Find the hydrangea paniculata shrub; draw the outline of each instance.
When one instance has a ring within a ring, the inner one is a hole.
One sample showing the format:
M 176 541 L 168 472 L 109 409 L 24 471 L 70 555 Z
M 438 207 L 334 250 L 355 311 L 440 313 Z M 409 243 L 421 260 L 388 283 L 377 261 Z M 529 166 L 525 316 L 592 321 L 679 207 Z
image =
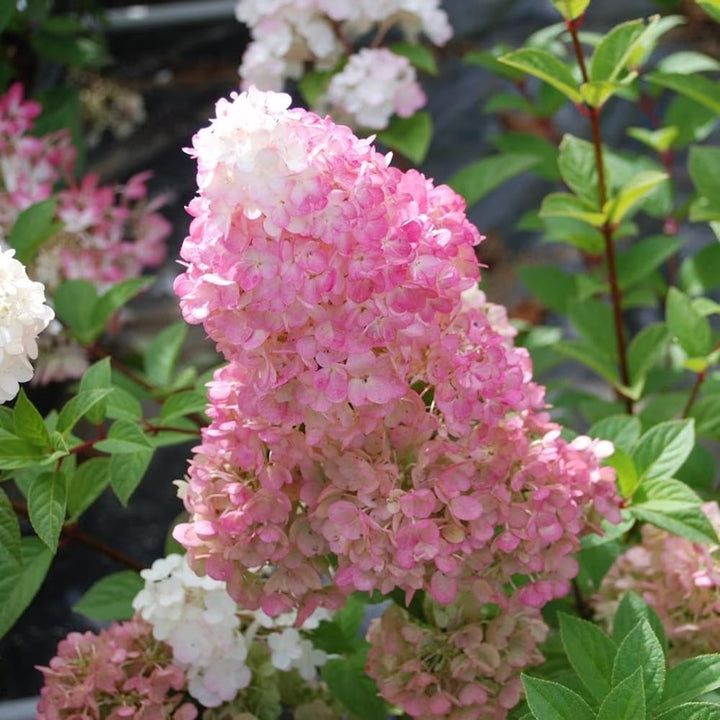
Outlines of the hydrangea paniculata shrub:
M 592 599 L 598 618 L 610 625 L 620 601 L 626 592 L 633 591 L 655 609 L 662 621 L 668 637 L 670 661 L 675 663 L 701 654 L 717 652 L 720 645 L 720 563 L 718 546 L 696 543 L 646 523 L 641 529 L 642 541 L 619 556 L 604 578 L 599 591 Z M 720 533 L 720 509 L 715 501 L 704 504 L 703 509 L 716 531 Z
M 504 609 L 517 602 L 535 608 L 567 592 L 578 567 L 573 557 L 582 534 L 597 526 L 602 517 L 619 520 L 613 470 L 599 465 L 613 447 L 582 437 L 567 443 L 545 411 L 543 388 L 533 383 L 528 352 L 513 345 L 510 326 L 477 289 L 479 274 L 474 247 L 482 238 L 465 217 L 463 200 L 447 186 L 436 186 L 417 171 L 402 172 L 347 128 L 302 109 L 289 109 L 289 96 L 252 90 L 217 104 L 217 117 L 195 136 L 191 153 L 198 161 L 198 194 L 188 206 L 194 221 L 181 252 L 188 268 L 175 282 L 185 320 L 202 324 L 227 361 L 209 385 L 211 425 L 205 429 L 182 492 L 191 519 L 174 530 L 196 571 L 227 582 L 228 592 L 241 606 L 273 616 L 297 608 L 300 622 L 317 607 L 338 608 L 351 591 L 403 591 L 408 599 L 421 589 L 440 605 L 453 603 L 461 591 Z M 514 589 L 514 577 L 521 574 L 529 581 Z

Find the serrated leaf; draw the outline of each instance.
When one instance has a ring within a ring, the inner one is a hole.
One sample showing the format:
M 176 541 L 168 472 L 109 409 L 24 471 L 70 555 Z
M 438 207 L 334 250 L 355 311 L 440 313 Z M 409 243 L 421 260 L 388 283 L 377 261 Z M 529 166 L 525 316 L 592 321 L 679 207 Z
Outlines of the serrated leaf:
M 145 450 L 151 447 L 149 442 L 139 427 L 134 422 L 123 420 L 116 420 L 111 426 L 105 439 L 95 443 L 95 448 L 103 452 L 118 454 L 128 454 L 140 451 Z
M 681 346 L 690 357 L 704 357 L 712 350 L 712 331 L 708 319 L 695 309 L 690 298 L 676 288 L 672 287 L 668 291 L 666 307 L 666 319 L 669 330 L 677 339 Z
M 97 291 L 91 283 L 85 280 L 67 280 L 58 286 L 53 295 L 53 301 L 57 317 L 70 328 L 73 333 L 81 342 L 88 343 L 95 339 L 96 335 L 93 329 L 93 312 L 98 300 Z
M 701 104 L 720 115 L 720 84 L 710 80 L 700 75 L 689 75 L 678 73 L 656 73 L 645 76 L 650 82 L 675 91 Z
M 687 703 L 673 708 L 672 710 L 657 716 L 657 720 L 720 720 L 720 705 L 715 703 L 703 702 Z
M 115 312 L 148 287 L 155 281 L 152 277 L 137 277 L 124 280 L 115 284 L 102 295 L 93 307 L 90 320 L 95 336 L 99 335 L 103 330 L 109 318 Z
M 568 311 L 568 316 L 574 328 L 583 339 L 587 345 L 592 347 L 606 359 L 611 362 L 616 362 L 618 355 L 616 334 L 613 313 L 609 305 L 594 298 L 590 298 L 581 302 L 574 301 Z
M 144 582 L 139 573 L 130 570 L 114 573 L 106 576 L 94 584 L 73 607 L 72 610 L 94 620 L 105 621 L 118 621 L 130 619 L 134 613 L 132 602 L 137 593 L 144 588 Z
M 522 679 L 528 705 L 537 720 L 595 720 L 595 714 L 587 703 L 579 694 L 559 683 L 528 676 L 523 674 Z
M 630 127 L 627 131 L 628 135 L 659 153 L 663 153 L 668 151 L 679 134 L 678 128 L 673 126 L 652 130 L 639 127 Z
M 524 155 L 503 154 L 484 158 L 461 169 L 449 180 L 448 184 L 465 198 L 468 208 L 504 183 L 515 177 L 533 166 L 537 161 L 536 157 Z
M 632 514 L 640 520 L 651 524 L 697 543 L 718 544 L 718 537 L 712 525 L 699 505 L 682 504 L 671 499 L 667 500 L 656 499 L 651 501 L 634 504 L 631 508 Z
M 419 164 L 424 161 L 432 141 L 433 129 L 432 120 L 428 112 L 420 111 L 408 118 L 393 117 L 387 129 L 377 133 L 377 139 L 392 149 L 399 152 L 414 163 Z
M 114 454 L 110 460 L 110 482 L 113 489 L 122 504 L 126 505 L 135 490 L 141 481 L 153 457 L 153 449 L 138 449 L 128 454 Z
M 646 704 L 642 670 L 639 668 L 628 677 L 614 687 L 603 700 L 598 711 L 597 720 L 646 720 Z
M 184 391 L 169 396 L 165 401 L 160 411 L 160 418 L 166 421 L 177 417 L 181 417 L 197 413 L 204 413 L 208 405 L 208 401 L 206 396 L 193 391 Z
M 566 133 L 560 144 L 558 158 L 558 167 L 563 180 L 577 196 L 587 201 L 595 210 L 599 210 L 598 203 L 598 178 L 595 151 L 594 146 L 589 142 Z
M 650 428 L 640 439 L 632 454 L 634 460 L 641 477 L 649 479 L 656 478 L 669 478 L 681 467 L 691 451 L 695 441 L 694 423 L 692 419 L 666 421 Z
M 612 634 L 615 641 L 619 643 L 632 631 L 641 620 L 647 620 L 661 646 L 664 655 L 667 656 L 667 640 L 663 624 L 655 610 L 641 599 L 638 595 L 632 592 L 627 592 L 622 598 L 615 615 Z
M 641 433 L 641 425 L 640 421 L 637 417 L 626 415 L 611 415 L 593 424 L 588 431 L 588 436 L 611 441 L 615 447 L 629 453 L 639 438 Z
M 616 197 L 609 200 L 603 210 L 613 224 L 619 224 L 632 209 L 658 187 L 662 183 L 668 179 L 668 173 L 650 170 L 640 172 L 629 182 L 622 187 Z
M 64 434 L 70 431 L 82 417 L 86 415 L 95 406 L 107 397 L 113 390 L 109 388 L 107 389 L 89 390 L 81 391 L 67 402 L 60 412 L 57 420 L 56 427 L 57 432 Z
M 583 103 L 579 85 L 568 66 L 548 52 L 538 48 L 522 48 L 498 58 L 500 62 L 528 73 L 550 84 L 575 103 Z
M 570 218 L 584 222 L 594 227 L 600 227 L 606 222 L 606 216 L 603 212 L 599 212 L 591 203 L 568 193 L 551 193 L 544 198 L 539 213 L 540 218 Z
M 670 338 L 670 334 L 665 323 L 654 323 L 644 327 L 633 339 L 629 345 L 627 353 L 631 384 L 635 384 L 643 381 L 647 373 L 656 363 L 662 355 Z
M 688 295 L 697 295 L 709 292 L 720 286 L 720 243 L 713 242 L 685 259 L 681 265 L 679 274 L 681 287 Z
M 65 473 L 61 470 L 53 472 L 44 473 L 33 480 L 28 489 L 27 500 L 30 521 L 39 538 L 45 543 L 52 552 L 56 551 L 57 545 L 65 519 L 67 500 L 67 479 Z
M 0 561 L 4 562 L 9 561 L 20 565 L 22 561 L 21 536 L 19 521 L 17 516 L 13 509 L 10 501 L 3 489 L 0 486 Z
M 2 438 L 2 452 L 0 455 L 0 469 L 7 470 L 14 470 L 33 466 L 37 466 L 43 463 L 48 457 L 43 449 L 34 443 L 17 437 L 10 436 Z
M 613 667 L 612 676 L 612 683 L 614 687 L 632 675 L 636 670 L 641 669 L 645 688 L 646 708 L 651 709 L 659 703 L 663 693 L 665 680 L 665 656 L 660 642 L 656 636 L 648 620 L 642 619 L 624 638 L 619 646 Z
M 50 443 L 50 434 L 44 420 L 39 412 L 27 397 L 23 388 L 21 389 L 17 397 L 14 408 L 13 420 L 15 433 L 18 437 L 40 446 L 48 447 Z
M 129 392 L 120 387 L 115 386 L 107 399 L 106 414 L 109 418 L 117 420 L 123 420 L 135 423 L 141 419 L 143 414 L 141 403 Z
M 617 278 L 620 289 L 624 290 L 646 278 L 666 260 L 677 252 L 682 246 L 682 239 L 672 236 L 659 235 L 646 238 L 632 245 L 627 251 L 617 254 Z
M 585 343 L 577 341 L 560 341 L 554 347 L 555 351 L 565 356 L 576 360 L 592 370 L 615 386 L 619 384 L 618 370 L 610 360 L 597 352 L 596 348 Z
M 111 379 L 111 362 L 109 356 L 95 363 L 88 368 L 83 375 L 80 381 L 79 389 L 81 393 L 89 391 L 112 390 Z M 95 425 L 100 425 L 106 417 L 107 403 L 105 399 L 101 399 L 86 411 L 85 415 L 88 421 Z
M 416 43 L 401 42 L 390 44 L 389 49 L 394 53 L 406 57 L 411 63 L 415 67 L 431 75 L 438 75 L 438 70 L 436 60 L 431 50 L 424 46 Z
M 600 108 L 614 95 L 624 88 L 628 82 L 632 81 L 636 76 L 635 72 L 627 77 L 625 81 L 621 82 L 601 81 L 591 81 L 582 84 L 580 88 L 584 102 L 589 106 L 595 108 Z
M 562 15 L 565 20 L 575 20 L 585 13 L 586 10 L 590 3 L 590 0 L 552 0 L 553 4 Z
M 177 322 L 163 329 L 151 343 L 144 355 L 144 368 L 148 379 L 153 385 L 164 386 L 169 385 L 172 381 L 180 351 L 188 333 L 188 325 L 183 322 Z
M 688 169 L 694 184 L 701 195 L 709 200 L 714 207 L 720 208 L 720 180 L 718 176 L 717 169 L 720 163 L 720 148 L 704 146 L 695 146 L 690 148 L 688 160 Z
M 618 648 L 615 642 L 604 633 L 597 625 L 564 613 L 559 613 L 561 639 L 568 659 L 580 679 L 597 701 L 602 701 L 610 691 L 614 659 Z
M 606 464 L 612 467 L 616 470 L 617 480 L 618 487 L 623 498 L 629 498 L 634 494 L 640 483 L 640 479 L 638 475 L 637 470 L 631 456 L 623 450 L 616 448 L 614 454 L 606 460 Z
M 593 81 L 614 81 L 619 79 L 622 73 L 626 69 L 631 58 L 635 44 L 645 32 L 645 22 L 641 20 L 633 20 L 617 25 L 605 34 L 593 53 L 588 74 Z
M 31 263 L 41 246 L 48 238 L 62 229 L 62 224 L 54 221 L 56 198 L 50 198 L 28 207 L 19 214 L 11 229 L 8 239 L 8 244 L 16 250 L 16 258 L 25 265 Z
M 17 565 L 14 560 L 8 560 L 0 563 L 0 637 L 4 636 L 13 625 L 33 599 L 40 587 L 46 575 L 53 557 L 53 554 L 42 541 L 34 537 L 27 537 L 22 539 L 22 565 Z
M 720 688 L 720 654 L 709 654 L 688 659 L 671 668 L 666 675 L 665 687 L 661 704 L 657 708 L 657 713 L 662 713 Z
M 690 416 L 695 420 L 696 426 L 696 432 L 698 435 L 708 437 L 713 439 L 720 438 L 720 395 L 714 394 L 702 398 L 693 405 L 691 409 Z
M 67 486 L 67 512 L 70 521 L 75 521 L 100 495 L 110 483 L 110 458 L 105 457 L 91 458 L 79 464 L 73 473 L 69 474 Z

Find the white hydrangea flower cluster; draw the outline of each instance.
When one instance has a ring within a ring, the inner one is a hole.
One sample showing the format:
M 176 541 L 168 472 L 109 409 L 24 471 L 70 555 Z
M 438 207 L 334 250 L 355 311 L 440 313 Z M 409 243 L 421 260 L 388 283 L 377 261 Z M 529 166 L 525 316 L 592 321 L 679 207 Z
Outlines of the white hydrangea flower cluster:
M 239 69 L 242 89 L 281 90 L 288 79 L 299 79 L 308 70 L 328 70 L 333 68 L 343 56 L 349 54 L 349 62 L 333 86 L 332 99 L 321 95 L 313 109 L 322 113 L 335 108 L 343 114 L 342 120 L 357 127 L 380 129 L 386 128 L 393 111 L 408 116 L 425 103 L 425 97 L 407 60 L 394 55 L 388 66 L 388 56 L 375 48 L 353 54 L 353 43 L 375 31 L 381 39 L 392 28 L 396 28 L 407 38 L 413 41 L 424 35 L 437 45 L 444 45 L 453 34 L 447 15 L 439 6 L 439 0 L 237 0 L 236 18 L 250 27 L 252 40 L 245 52 Z M 362 95 L 357 112 L 351 111 L 354 96 L 364 80 L 373 87 Z
M 45 302 L 45 290 L 42 283 L 30 280 L 22 263 L 14 258 L 15 250 L 0 250 L 0 405 L 14 398 L 19 391 L 19 383 L 30 380 L 34 374 L 30 359 L 36 359 L 38 352 L 37 337 L 48 325 L 54 317 L 54 311 Z
M 173 554 L 153 562 L 152 567 L 141 572 L 146 586 L 134 598 L 133 607 L 153 628 L 153 636 L 171 646 L 175 662 L 187 672 L 189 693 L 206 707 L 216 707 L 235 698 L 239 690 L 250 685 L 251 672 L 246 663 L 247 643 L 241 628 L 237 605 L 227 594 L 224 583 L 207 577 L 199 577 L 189 567 L 184 556 Z
M 146 585 L 133 599 L 133 609 L 152 626 L 154 638 L 167 643 L 172 649 L 174 662 L 186 672 L 189 693 L 205 707 L 212 708 L 235 699 L 237 692 L 250 684 L 253 675 L 247 664 L 248 650 L 252 642 L 264 642 L 269 649 L 272 666 L 281 671 L 297 670 L 307 682 L 317 679 L 317 668 L 325 663 L 328 655 L 319 650 L 294 627 L 297 617 L 295 611 L 272 618 L 261 611 L 247 611 L 240 609 L 227 593 L 224 582 L 198 576 L 191 570 L 184 555 L 171 554 L 154 562 L 151 568 L 140 571 Z M 320 607 L 304 622 L 303 629 L 309 630 L 317 628 L 321 620 L 330 619 L 331 613 Z
M 270 631 L 265 639 L 271 652 L 270 661 L 277 670 L 286 671 L 294 669 L 307 681 L 313 681 L 317 676 L 317 670 L 329 659 L 325 652 L 314 647 L 310 641 L 302 636 L 295 626 L 297 615 L 295 611 L 271 618 L 261 610 L 254 613 L 256 619 L 248 632 L 248 637 L 257 631 L 258 626 Z M 323 608 L 317 608 L 304 622 L 302 629 L 309 630 L 316 629 L 321 621 L 331 619 L 332 613 Z
M 384 48 L 365 48 L 352 55 L 343 69 L 332 77 L 325 96 L 329 111 L 336 121 L 379 131 L 387 127 L 393 114 L 404 118 L 412 115 L 426 103 L 426 97 L 418 83 L 415 69 L 407 58 L 396 54 Z

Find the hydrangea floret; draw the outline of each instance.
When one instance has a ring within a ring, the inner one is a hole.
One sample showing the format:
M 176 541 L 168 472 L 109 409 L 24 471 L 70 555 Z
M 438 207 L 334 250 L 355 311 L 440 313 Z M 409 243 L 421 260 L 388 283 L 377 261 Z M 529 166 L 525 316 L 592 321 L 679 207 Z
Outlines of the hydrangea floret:
M 54 318 L 54 311 L 46 303 L 44 284 L 29 279 L 24 265 L 14 257 L 15 250 L 0 251 L 0 403 L 4 403 L 14 398 L 19 391 L 19 384 L 33 378 L 33 367 L 30 361 L 38 356 L 38 336 Z
M 447 186 L 437 186 L 415 170 L 403 173 L 346 127 L 290 105 L 289 96 L 252 90 L 218 102 L 216 118 L 195 136 L 191 153 L 198 161 L 198 194 L 188 206 L 193 220 L 181 252 L 188 269 L 174 283 L 186 321 L 201 324 L 228 361 L 209 384 L 211 422 L 194 454 L 183 496 L 191 519 L 174 530 L 196 571 L 227 582 L 228 592 L 241 606 L 275 615 L 298 608 L 300 624 L 316 607 L 338 608 L 352 591 L 425 591 L 439 604 L 453 603 L 460 592 L 472 592 L 480 602 L 508 607 L 509 595 L 533 608 L 566 593 L 578 567 L 573 557 L 583 533 L 598 527 L 601 517 L 619 521 L 613 469 L 600 466 L 613 446 L 582 436 L 568 443 L 545 411 L 544 390 L 533 382 L 528 351 L 514 346 L 507 322 L 477 289 L 479 274 L 475 248 L 481 236 L 465 217 L 463 200 Z M 515 588 L 516 575 L 526 576 L 529 582 Z

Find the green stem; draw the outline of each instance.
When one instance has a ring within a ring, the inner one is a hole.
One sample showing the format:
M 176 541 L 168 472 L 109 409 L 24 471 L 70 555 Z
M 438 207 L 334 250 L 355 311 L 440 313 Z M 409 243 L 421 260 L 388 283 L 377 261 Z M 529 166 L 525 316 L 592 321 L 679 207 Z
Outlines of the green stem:
M 604 241 L 605 255 L 618 351 L 618 358 L 621 381 L 625 387 L 630 387 L 630 376 L 627 355 L 627 343 L 622 315 L 622 294 L 619 286 L 613 233 L 615 229 L 608 219 L 601 228 Z M 591 125 L 592 136 L 598 180 L 598 202 L 600 211 L 605 207 L 607 200 L 607 185 L 603 155 L 603 146 L 599 108 L 587 106 L 587 110 Z M 590 82 L 583 50 L 579 37 L 579 25 L 574 22 L 568 22 L 567 25 L 584 82 Z M 633 402 L 631 398 L 622 395 L 627 414 L 633 414 Z

